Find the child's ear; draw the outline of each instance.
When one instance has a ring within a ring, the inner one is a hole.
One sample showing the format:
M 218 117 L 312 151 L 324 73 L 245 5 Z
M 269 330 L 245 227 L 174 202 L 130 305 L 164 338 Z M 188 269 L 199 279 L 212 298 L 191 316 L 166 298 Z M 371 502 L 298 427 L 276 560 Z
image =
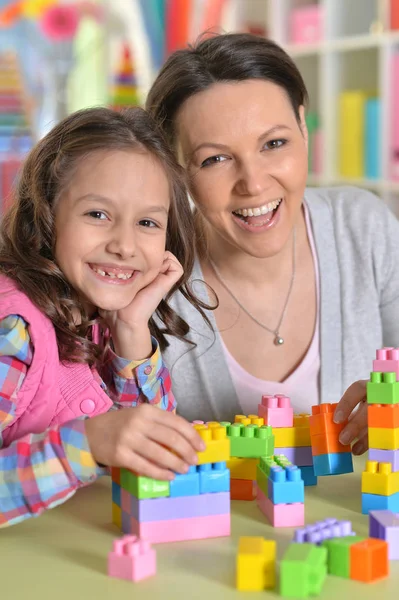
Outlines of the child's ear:
M 306 149 L 308 149 L 308 131 L 306 123 L 305 114 L 305 109 L 303 105 L 299 107 L 300 127 L 303 136 L 305 141 Z

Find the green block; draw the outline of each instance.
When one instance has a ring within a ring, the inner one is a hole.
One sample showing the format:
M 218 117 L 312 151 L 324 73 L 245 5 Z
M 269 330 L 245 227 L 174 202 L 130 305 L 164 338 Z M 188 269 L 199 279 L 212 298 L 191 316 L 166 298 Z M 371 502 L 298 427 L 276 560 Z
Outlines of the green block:
M 328 554 L 326 548 L 308 543 L 292 543 L 288 548 L 280 564 L 280 592 L 282 596 L 288 597 L 305 598 L 311 595 L 319 595 L 327 574 L 327 558 Z
M 170 494 L 170 486 L 168 481 L 162 481 L 136 475 L 127 469 L 121 469 L 121 487 L 129 492 L 138 499 L 149 499 L 163 497 L 168 497 Z
M 346 578 L 350 578 L 350 547 L 354 544 L 365 540 L 365 538 L 358 536 L 347 536 L 349 537 L 336 538 L 325 540 L 322 544 L 323 547 L 327 548 L 328 552 L 328 573 L 334 575 Z
M 274 437 L 271 426 L 260 426 L 251 424 L 247 425 L 240 423 L 227 424 L 223 423 L 221 425 L 226 426 L 228 436 L 230 440 L 231 456 L 242 458 L 256 458 L 273 455 L 274 450 Z
M 396 373 L 388 373 L 372 372 L 370 376 L 370 380 L 367 384 L 367 402 L 370 404 L 395 404 L 399 403 L 399 382 L 396 381 Z
M 263 469 L 258 465 L 257 468 L 257 475 L 256 479 L 258 488 L 262 490 L 266 497 L 268 497 L 268 477 Z

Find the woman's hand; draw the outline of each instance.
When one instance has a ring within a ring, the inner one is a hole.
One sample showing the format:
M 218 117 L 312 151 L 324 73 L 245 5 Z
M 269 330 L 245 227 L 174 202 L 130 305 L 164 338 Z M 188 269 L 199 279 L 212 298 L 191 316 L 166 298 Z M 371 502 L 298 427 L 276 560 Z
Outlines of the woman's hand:
M 353 454 L 358 455 L 363 454 L 368 448 L 367 406 L 367 380 L 359 380 L 351 385 L 346 391 L 337 406 L 334 417 L 334 422 L 339 423 L 346 421 L 348 418 L 348 423 L 341 432 L 339 439 L 342 444 L 351 444 L 356 438 L 357 440 L 352 449 Z

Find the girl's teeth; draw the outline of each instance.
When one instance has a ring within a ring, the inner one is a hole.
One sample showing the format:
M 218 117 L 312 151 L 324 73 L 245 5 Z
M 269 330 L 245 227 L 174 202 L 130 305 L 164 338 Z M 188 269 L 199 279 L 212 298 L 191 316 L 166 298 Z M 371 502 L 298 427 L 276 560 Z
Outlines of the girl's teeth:
M 97 269 L 97 271 L 100 275 L 105 276 L 106 276 L 106 273 L 103 271 L 99 269 Z

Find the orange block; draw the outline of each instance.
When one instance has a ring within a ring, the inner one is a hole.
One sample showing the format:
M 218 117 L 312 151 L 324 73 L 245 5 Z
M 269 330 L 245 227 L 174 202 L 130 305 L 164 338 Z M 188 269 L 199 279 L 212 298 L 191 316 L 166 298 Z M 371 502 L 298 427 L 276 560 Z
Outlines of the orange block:
M 251 501 L 255 499 L 256 495 L 256 483 L 250 480 L 232 479 L 230 481 L 230 496 L 232 500 L 244 500 Z
M 341 444 L 338 439 L 338 435 L 334 433 L 329 434 L 317 435 L 311 436 L 312 454 L 314 456 L 325 454 L 351 452 L 351 446 Z
M 312 415 L 309 417 L 310 431 L 311 436 L 316 435 L 324 435 L 334 433 L 337 437 L 345 425 L 345 423 L 337 424 L 333 422 L 333 418 L 337 403 L 331 404 L 326 403 L 314 406 L 312 406 Z
M 387 577 L 389 573 L 388 548 L 388 543 L 383 540 L 370 538 L 352 545 L 350 549 L 350 579 L 368 583 Z
M 368 407 L 368 426 L 370 427 L 387 428 L 391 429 L 395 428 L 399 428 L 399 404 L 390 405 L 370 404 Z
M 111 467 L 111 480 L 120 485 L 121 481 L 121 469 L 116 467 Z

